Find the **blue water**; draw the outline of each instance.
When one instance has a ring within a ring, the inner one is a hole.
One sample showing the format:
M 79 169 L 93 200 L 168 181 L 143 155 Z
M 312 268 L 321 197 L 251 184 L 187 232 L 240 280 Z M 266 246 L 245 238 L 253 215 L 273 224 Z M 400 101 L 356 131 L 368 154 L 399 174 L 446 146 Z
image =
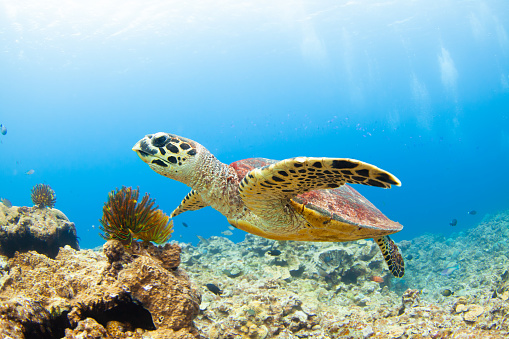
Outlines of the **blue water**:
M 142 193 L 148 192 L 164 212 L 171 213 L 190 188 L 154 173 L 130 148 L 145 134 L 164 131 L 197 140 L 226 164 L 249 156 L 282 159 L 297 156 L 348 157 L 368 162 L 394 173 L 403 183 L 389 190 L 371 187 L 355 187 L 388 216 L 406 226 L 394 239 L 410 239 L 426 232 L 449 234 L 474 226 L 486 216 L 509 208 L 509 4 L 506 0 L 468 1 L 262 1 L 86 1 L 4 1 L 0 5 L 0 121 L 9 131 L 0 137 L 0 195 L 18 206 L 31 206 L 30 190 L 36 183 L 47 183 L 56 191 L 58 207 L 76 224 L 82 247 L 89 248 L 103 244 L 97 228 L 108 193 L 121 185 L 139 187 Z M 226 218 L 209 208 L 176 216 L 173 240 L 197 243 L 197 235 L 209 237 L 227 229 Z M 232 240 L 241 241 L 245 233 L 235 229 Z M 453 217 L 459 220 L 455 228 L 448 225 Z M 475 208 L 477 215 L 466 214 Z M 33 175 L 24 174 L 34 168 Z

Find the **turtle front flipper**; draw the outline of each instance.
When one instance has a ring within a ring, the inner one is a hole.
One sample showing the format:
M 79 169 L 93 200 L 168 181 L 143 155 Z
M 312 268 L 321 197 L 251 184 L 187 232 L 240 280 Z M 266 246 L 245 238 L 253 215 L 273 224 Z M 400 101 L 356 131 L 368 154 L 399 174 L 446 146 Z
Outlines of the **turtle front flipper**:
M 346 183 L 355 183 L 387 188 L 393 185 L 400 185 L 400 181 L 395 176 L 372 165 L 356 160 L 340 158 L 297 157 L 280 161 L 260 168 L 256 168 L 248 172 L 239 184 L 240 195 L 246 206 L 264 222 L 264 233 L 270 232 L 279 234 L 286 233 L 286 240 L 296 240 L 301 239 L 326 241 L 325 233 L 320 230 L 321 237 L 297 235 L 303 224 L 303 211 L 299 210 L 291 199 L 301 194 L 315 190 L 338 188 Z M 343 240 L 353 240 L 372 236 L 363 235 L 359 237 L 355 232 L 349 230 L 345 232 L 353 233 L 354 237 L 344 235 Z M 364 202 L 357 199 L 359 206 L 366 206 L 370 202 Z M 361 226 L 356 222 L 350 222 L 346 223 Z M 327 219 L 325 221 L 321 227 L 326 227 Z M 375 221 L 381 219 L 374 216 Z M 312 222 L 313 226 L 317 227 L 316 223 Z M 382 214 L 373 207 L 380 214 Z
M 186 211 L 193 211 L 209 206 L 208 204 L 203 201 L 201 197 L 196 190 L 191 190 L 185 197 L 177 208 L 171 213 L 170 217 L 172 218 Z
M 390 271 L 395 277 L 399 278 L 403 277 L 404 273 L 404 261 L 399 249 L 389 236 L 385 236 L 374 239 L 379 246 Z
M 401 182 L 393 175 L 373 165 L 352 159 L 338 158 L 297 157 L 280 161 L 270 165 L 251 170 L 240 183 L 240 190 L 243 198 L 263 192 L 272 192 L 284 196 L 290 197 L 313 190 L 336 188 L 346 183 L 359 184 L 387 188 L 393 185 L 400 186 Z
M 241 182 L 239 189 L 242 199 L 250 209 L 256 209 L 262 199 L 289 199 L 299 194 L 318 189 L 330 189 L 337 188 L 347 183 L 361 184 L 385 188 L 389 188 L 393 185 L 401 186 L 400 181 L 393 175 L 372 165 L 357 160 L 341 158 L 330 158 L 299 157 L 280 161 L 270 165 L 254 169 L 247 173 Z

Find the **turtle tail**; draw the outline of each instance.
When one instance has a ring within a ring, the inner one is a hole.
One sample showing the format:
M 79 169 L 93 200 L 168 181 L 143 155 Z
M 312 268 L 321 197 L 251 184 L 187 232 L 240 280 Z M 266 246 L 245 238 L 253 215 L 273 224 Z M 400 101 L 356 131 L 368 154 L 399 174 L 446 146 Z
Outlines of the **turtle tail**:
M 395 243 L 387 236 L 383 236 L 374 239 L 379 246 L 390 271 L 395 277 L 399 278 L 403 277 L 404 273 L 404 261 L 399 249 Z

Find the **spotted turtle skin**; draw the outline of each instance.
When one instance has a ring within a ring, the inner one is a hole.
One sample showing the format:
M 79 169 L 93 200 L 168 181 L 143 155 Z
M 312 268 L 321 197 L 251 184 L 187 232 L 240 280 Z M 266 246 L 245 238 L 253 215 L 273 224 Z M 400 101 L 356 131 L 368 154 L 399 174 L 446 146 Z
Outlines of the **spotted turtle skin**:
M 392 274 L 397 277 L 404 276 L 404 262 L 398 248 L 389 235 L 400 231 L 404 226 L 389 219 L 364 197 L 348 184 L 359 184 L 384 188 L 401 185 L 400 181 L 390 173 L 364 162 L 352 159 L 341 158 L 297 157 L 280 161 L 262 158 L 252 158 L 237 161 L 229 165 L 221 162 L 198 142 L 172 134 L 159 132 L 154 134 L 149 134 L 136 143 L 133 149 L 144 162 L 155 172 L 188 185 L 192 190 L 172 213 L 172 217 L 187 211 L 191 211 L 210 206 L 224 215 L 233 226 L 256 235 L 275 240 L 320 241 L 342 242 L 373 238 L 379 246 Z

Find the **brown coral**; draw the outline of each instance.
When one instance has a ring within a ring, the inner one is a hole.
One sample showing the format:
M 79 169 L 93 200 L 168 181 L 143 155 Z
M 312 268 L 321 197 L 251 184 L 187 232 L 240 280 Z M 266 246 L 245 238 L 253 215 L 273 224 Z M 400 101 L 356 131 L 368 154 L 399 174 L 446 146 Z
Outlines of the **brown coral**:
M 106 240 L 116 239 L 122 242 L 125 247 L 130 247 L 133 239 L 138 239 L 146 241 L 151 241 L 160 244 L 168 241 L 173 231 L 173 222 L 169 221 L 169 217 L 156 207 L 154 209 L 155 200 L 150 198 L 148 192 L 138 204 L 139 188 L 135 189 L 123 187 L 109 193 L 108 201 L 104 204 L 103 211 L 103 217 L 99 220 L 102 225 L 100 229 L 105 233 L 100 235 Z

